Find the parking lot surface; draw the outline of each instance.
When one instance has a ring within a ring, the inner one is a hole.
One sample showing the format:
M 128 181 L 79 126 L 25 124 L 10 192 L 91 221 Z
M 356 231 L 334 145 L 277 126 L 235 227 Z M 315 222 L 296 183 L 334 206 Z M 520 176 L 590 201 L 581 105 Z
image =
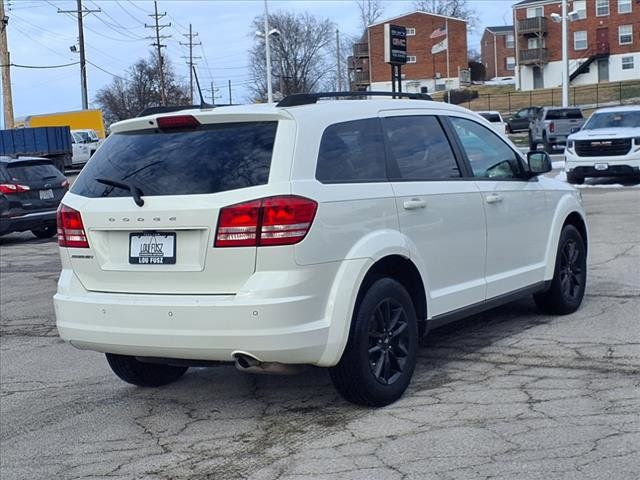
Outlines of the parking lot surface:
M 615 188 L 604 180 L 582 189 L 591 232 L 588 288 L 582 308 L 565 318 L 541 315 L 530 300 L 507 305 L 432 332 L 423 344 L 412 384 L 401 401 L 378 410 L 354 407 L 337 396 L 325 370 L 310 368 L 302 375 L 287 377 L 253 376 L 238 372 L 231 366 L 190 370 L 178 383 L 157 389 L 136 388 L 120 381 L 109 370 L 103 355 L 74 349 L 57 337 L 52 301 L 60 266 L 55 240 L 37 240 L 28 233 L 0 237 L 1 361 L 0 435 L 2 479 L 72 479 L 76 478 L 149 479 L 290 479 L 311 478 L 334 479 L 638 479 L 640 470 L 640 185 Z

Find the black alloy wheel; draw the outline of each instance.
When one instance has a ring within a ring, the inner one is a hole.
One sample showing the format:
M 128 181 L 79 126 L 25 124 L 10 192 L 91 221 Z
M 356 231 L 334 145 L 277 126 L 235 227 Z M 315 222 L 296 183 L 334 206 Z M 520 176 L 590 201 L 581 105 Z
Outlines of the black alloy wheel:
M 575 302 L 578 298 L 583 282 L 583 269 L 579 262 L 580 252 L 576 240 L 570 239 L 564 245 L 561 252 L 559 274 L 561 291 L 564 298 L 571 302 Z
M 392 298 L 386 298 L 378 304 L 369 320 L 369 366 L 376 380 L 385 385 L 392 384 L 401 376 L 406 364 L 408 354 L 409 332 L 407 316 L 403 306 Z

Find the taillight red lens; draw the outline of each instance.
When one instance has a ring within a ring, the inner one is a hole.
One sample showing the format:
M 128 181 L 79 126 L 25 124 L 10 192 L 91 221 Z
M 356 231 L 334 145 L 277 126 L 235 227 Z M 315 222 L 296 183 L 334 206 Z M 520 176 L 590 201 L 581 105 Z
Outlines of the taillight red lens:
M 197 128 L 201 123 L 194 117 L 190 115 L 172 115 L 174 116 L 158 117 L 156 121 L 159 128 L 163 130 Z
M 216 234 L 215 247 L 261 246 L 288 245 L 297 243 L 305 237 L 311 227 L 317 208 L 317 202 L 303 197 L 290 195 L 267 198 L 234 205 L 221 209 Z
M 59 245 L 63 247 L 80 248 L 89 248 L 89 245 L 81 216 L 79 212 L 61 203 L 57 211 L 57 232 Z
M 555 130 L 555 123 L 553 122 L 552 121 L 549 125 L 549 130 L 552 134 Z
M 6 184 L 0 184 L 0 193 L 7 194 L 13 194 L 25 192 L 30 190 L 30 187 L 26 185 L 5 183 Z

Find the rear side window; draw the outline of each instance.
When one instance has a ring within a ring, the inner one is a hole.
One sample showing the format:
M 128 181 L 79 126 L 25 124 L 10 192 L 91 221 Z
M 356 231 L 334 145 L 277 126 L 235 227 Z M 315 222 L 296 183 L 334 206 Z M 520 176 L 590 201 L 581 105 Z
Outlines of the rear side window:
M 28 182 L 39 182 L 43 180 L 58 179 L 58 178 L 63 179 L 63 174 L 50 163 L 46 162 L 47 163 L 17 163 L 13 165 L 7 165 L 7 175 L 11 181 L 30 183 Z
M 582 113 L 580 109 L 558 109 L 554 110 L 549 110 L 546 115 L 546 119 L 549 120 L 572 119 L 582 119 L 583 117 Z
M 384 123 L 391 159 L 391 176 L 395 179 L 414 181 L 424 180 L 458 178 L 461 174 L 450 145 L 438 120 L 433 116 L 401 116 L 385 118 Z
M 316 169 L 316 179 L 323 183 L 376 182 L 387 181 L 384 144 L 380 122 L 378 118 L 373 118 L 339 123 L 327 127 L 322 136 Z
M 490 122 L 494 123 L 498 123 L 503 122 L 498 114 L 484 113 L 480 113 L 480 115 Z
M 267 184 L 278 122 L 243 122 L 205 125 L 189 131 L 160 132 L 156 129 L 112 134 L 90 160 L 73 185 L 71 192 L 88 197 L 118 197 L 131 195 L 129 191 L 101 184 L 95 180 L 101 178 L 132 184 L 140 188 L 145 196 L 207 194 Z

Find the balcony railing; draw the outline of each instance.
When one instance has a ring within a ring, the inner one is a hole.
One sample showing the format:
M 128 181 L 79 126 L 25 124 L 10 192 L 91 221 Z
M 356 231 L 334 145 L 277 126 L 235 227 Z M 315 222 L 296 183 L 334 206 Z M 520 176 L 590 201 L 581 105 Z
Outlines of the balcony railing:
M 545 48 L 535 48 L 533 49 L 519 50 L 519 63 L 524 65 L 533 64 L 540 64 L 548 62 L 548 50 Z
M 547 33 L 547 19 L 544 17 L 531 17 L 533 18 L 528 18 L 518 21 L 518 34 L 543 34 Z
M 350 74 L 352 75 L 351 79 L 354 84 L 369 84 L 370 82 L 369 71 L 354 71 Z
M 369 56 L 369 52 L 368 43 L 355 43 L 353 47 L 353 55 L 356 57 L 367 57 Z

